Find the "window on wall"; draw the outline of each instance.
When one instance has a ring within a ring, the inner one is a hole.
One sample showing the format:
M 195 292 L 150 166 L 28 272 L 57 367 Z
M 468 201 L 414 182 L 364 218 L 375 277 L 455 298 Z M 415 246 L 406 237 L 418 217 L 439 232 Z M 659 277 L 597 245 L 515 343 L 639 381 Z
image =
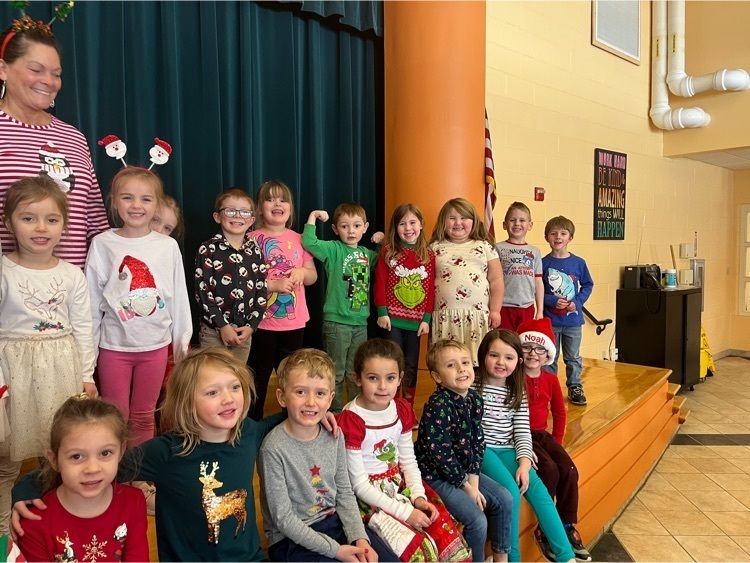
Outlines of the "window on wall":
M 741 229 L 740 252 L 739 300 L 739 314 L 750 316 L 750 205 L 743 205 L 741 208 Z

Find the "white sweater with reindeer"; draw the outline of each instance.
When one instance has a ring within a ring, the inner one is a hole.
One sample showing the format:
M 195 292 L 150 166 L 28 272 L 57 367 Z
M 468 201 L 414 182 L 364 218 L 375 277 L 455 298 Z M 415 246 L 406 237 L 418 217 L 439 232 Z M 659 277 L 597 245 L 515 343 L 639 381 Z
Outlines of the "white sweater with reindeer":
M 94 349 L 91 310 L 86 280 L 81 269 L 61 259 L 55 268 L 44 270 L 34 270 L 19 266 L 3 255 L 2 260 L 2 282 L 0 286 L 0 340 L 36 338 L 40 339 L 72 334 L 81 357 L 83 382 L 93 382 L 94 360 Z

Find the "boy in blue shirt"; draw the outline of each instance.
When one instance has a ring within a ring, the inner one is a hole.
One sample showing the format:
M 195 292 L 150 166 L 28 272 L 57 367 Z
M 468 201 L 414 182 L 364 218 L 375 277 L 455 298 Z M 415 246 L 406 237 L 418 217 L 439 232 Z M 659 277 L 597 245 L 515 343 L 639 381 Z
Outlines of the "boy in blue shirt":
M 544 308 L 544 316 L 551 319 L 557 346 L 554 362 L 548 368 L 549 372 L 557 374 L 557 364 L 561 349 L 566 367 L 566 382 L 569 400 L 575 405 L 587 405 L 581 379 L 582 361 L 580 354 L 581 328 L 584 323 L 583 306 L 591 294 L 594 284 L 585 261 L 567 250 L 568 245 L 573 239 L 575 228 L 573 222 L 561 215 L 549 220 L 545 227 L 545 238 L 550 245 L 551 252 L 543 258 Z

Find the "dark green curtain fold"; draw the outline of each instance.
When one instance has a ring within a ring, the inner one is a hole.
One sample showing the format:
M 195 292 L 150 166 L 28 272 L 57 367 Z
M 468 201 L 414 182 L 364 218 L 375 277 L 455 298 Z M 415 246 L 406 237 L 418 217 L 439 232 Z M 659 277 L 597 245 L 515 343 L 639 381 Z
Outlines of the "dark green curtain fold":
M 192 259 L 199 243 L 213 235 L 217 227 L 211 217 L 214 198 L 223 188 L 238 185 L 253 193 L 264 180 L 278 178 L 289 184 L 295 195 L 298 228 L 313 208 L 333 210 L 338 203 L 354 199 L 364 206 L 373 229 L 382 228 L 382 39 L 318 17 L 301 17 L 292 5 L 253 2 L 79 1 L 67 22 L 54 24 L 54 30 L 63 46 L 63 87 L 57 99 L 56 114 L 80 129 L 89 141 L 99 181 L 106 195 L 110 180 L 121 166 L 95 143 L 109 133 L 119 136 L 128 146 L 127 163 L 149 165 L 149 151 L 156 136 L 171 143 L 173 152 L 168 164 L 154 168 L 164 180 L 166 191 L 181 203 L 188 226 L 183 248 L 188 276 L 192 276 Z M 320 322 L 321 283 L 310 294 L 312 326 Z M 53 2 L 34 2 L 28 10 L 31 16 L 48 18 Z M 4 3 L 0 8 L 0 21 L 10 22 L 17 15 Z M 319 229 L 320 237 L 333 238 L 328 225 Z
M 383 10 L 382 1 L 378 0 L 339 1 L 331 0 L 280 0 L 281 3 L 287 3 L 297 6 L 299 10 L 312 13 L 325 18 L 331 18 L 343 24 L 362 32 L 370 31 L 377 35 L 382 37 L 383 21 Z

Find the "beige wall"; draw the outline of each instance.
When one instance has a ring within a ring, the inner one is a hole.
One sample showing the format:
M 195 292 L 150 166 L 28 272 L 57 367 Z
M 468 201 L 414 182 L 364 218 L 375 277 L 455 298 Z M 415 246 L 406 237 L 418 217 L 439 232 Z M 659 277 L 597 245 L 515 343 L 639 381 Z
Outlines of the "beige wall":
M 650 12 L 647 3 L 642 3 L 642 65 L 636 66 L 590 45 L 591 2 L 491 2 L 487 3 L 487 76 L 486 99 L 490 120 L 499 196 L 495 214 L 499 229 L 507 205 L 518 198 L 531 206 L 535 227 L 528 240 L 548 252 L 542 233 L 547 218 L 563 213 L 575 222 L 577 230 L 570 249 L 587 260 L 595 281 L 595 290 L 586 307 L 599 318 L 615 318 L 615 290 L 620 287 L 622 267 L 634 263 L 642 224 L 645 217 L 640 263 L 656 262 L 664 268 L 671 265 L 669 245 L 692 241 L 694 229 L 699 231 L 699 255 L 707 260 L 708 290 L 703 320 L 714 352 L 730 348 L 730 306 L 736 285 L 729 276 L 736 253 L 727 242 L 733 239 L 733 172 L 687 159 L 662 157 L 662 132 L 651 126 L 648 115 L 650 90 L 649 51 Z M 625 241 L 593 241 L 593 157 L 595 147 L 613 150 L 628 154 L 628 178 Z M 600 358 L 614 332 L 610 326 L 600 337 L 588 322 L 584 329 L 583 356 Z M 546 188 L 546 201 L 533 202 L 534 185 Z M 678 268 L 689 264 L 678 259 Z
M 747 29 L 750 22 L 750 2 L 691 1 L 686 3 L 686 74 L 693 76 L 711 73 L 721 69 L 743 68 L 750 71 L 750 36 Z M 688 99 L 670 95 L 670 103 L 673 108 L 698 106 L 705 110 L 711 117 L 711 124 L 705 128 L 691 129 L 664 134 L 664 154 L 669 156 L 750 146 L 750 90 L 742 92 L 705 92 Z
M 740 206 L 750 204 L 750 170 L 735 171 L 734 201 L 732 218 L 733 232 L 737 233 L 732 249 L 730 275 L 731 279 L 738 280 L 740 259 L 739 240 L 741 232 L 740 215 Z M 730 348 L 741 350 L 750 350 L 750 316 L 736 314 L 739 308 L 739 295 L 738 282 L 731 289 L 731 329 Z

